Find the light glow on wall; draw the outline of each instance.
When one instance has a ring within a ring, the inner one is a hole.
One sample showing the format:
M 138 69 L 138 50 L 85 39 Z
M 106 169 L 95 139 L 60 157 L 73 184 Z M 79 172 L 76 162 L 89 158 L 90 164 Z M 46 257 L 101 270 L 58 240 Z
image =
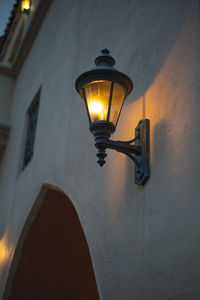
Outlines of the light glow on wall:
M 5 264 L 7 260 L 9 255 L 8 252 L 7 242 L 5 236 L 0 240 L 0 270 L 2 269 Z

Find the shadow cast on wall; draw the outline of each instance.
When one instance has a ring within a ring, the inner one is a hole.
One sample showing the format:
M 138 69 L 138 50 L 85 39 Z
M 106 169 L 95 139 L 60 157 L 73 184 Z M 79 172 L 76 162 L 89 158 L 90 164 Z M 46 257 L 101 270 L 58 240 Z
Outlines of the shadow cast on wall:
M 116 58 L 117 61 L 121 62 L 125 69 L 132 72 L 128 74 L 133 80 L 134 86 L 134 90 L 125 102 L 125 106 L 119 120 L 120 125 L 117 131 L 120 139 L 127 140 L 134 137 L 134 129 L 132 126 L 133 122 L 137 123 L 140 118 L 152 117 L 154 108 L 158 101 L 150 98 L 146 99 L 146 93 L 159 75 L 174 46 L 179 38 L 188 20 L 191 16 L 194 8 L 188 1 L 170 1 L 166 2 L 149 0 L 151 1 L 144 1 L 140 6 L 138 1 L 134 1 L 135 11 L 132 11 L 132 20 L 127 18 L 126 27 L 130 28 L 134 42 L 131 40 L 131 36 L 128 37 L 130 42 L 133 46 L 124 47 L 127 42 L 127 35 L 121 37 L 123 41 L 123 49 L 119 49 L 120 57 Z M 168 144 L 169 124 L 163 119 L 156 124 L 156 117 L 151 122 L 151 171 L 160 170 L 159 165 L 164 166 L 161 170 L 162 176 L 169 179 L 169 160 L 170 151 Z M 116 194 L 118 201 L 118 205 L 114 204 L 115 208 L 116 220 L 127 210 L 130 210 L 130 204 L 125 203 L 124 199 L 132 199 L 135 194 L 136 190 L 141 190 L 143 187 L 136 186 L 134 182 L 134 165 L 129 158 L 119 162 L 123 171 L 123 176 L 120 176 L 120 183 L 117 187 L 120 197 Z M 145 198 L 146 191 L 142 191 L 140 196 L 135 197 L 137 202 L 140 197 Z M 158 181 L 160 181 L 160 173 L 153 175 L 155 179 L 158 175 Z M 151 177 L 145 186 L 148 193 L 148 184 L 151 181 Z M 134 116 L 138 116 L 138 120 L 133 120 Z M 116 32 L 121 30 L 116 28 Z M 153 101 L 153 109 L 151 103 Z M 151 106 L 151 111 L 148 110 Z
M 118 59 L 123 61 L 123 57 L 129 57 L 129 60 L 124 63 L 127 70 L 132 70 L 132 74 L 128 74 L 132 77 L 134 85 L 134 90 L 133 92 L 127 101 L 127 103 L 131 103 L 144 96 L 158 75 L 178 37 L 184 25 L 187 21 L 187 18 L 191 16 L 192 11 L 192 7 L 188 1 L 165 1 L 167 2 L 150 0 L 151 1 L 145 1 L 142 5 L 138 3 L 138 6 L 133 14 L 133 21 L 129 26 L 135 27 L 132 30 L 132 37 L 128 36 L 134 47 L 126 47 L 123 51 L 123 56 Z

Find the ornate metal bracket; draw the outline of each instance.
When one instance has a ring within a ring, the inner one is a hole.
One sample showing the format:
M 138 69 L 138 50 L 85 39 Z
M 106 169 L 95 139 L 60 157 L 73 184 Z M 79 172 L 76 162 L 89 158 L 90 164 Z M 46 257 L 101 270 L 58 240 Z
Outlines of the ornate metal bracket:
M 109 140 L 111 129 L 111 125 L 105 123 L 100 126 L 100 121 L 97 125 L 95 123 L 91 125 L 90 129 L 95 136 L 95 145 L 98 150 L 97 156 L 98 158 L 98 163 L 101 167 L 105 162 L 104 158 L 107 156 L 105 152 L 106 148 L 112 149 L 125 154 L 135 163 L 135 183 L 142 186 L 146 182 L 150 175 L 150 121 L 147 119 L 142 119 L 138 124 L 135 130 L 135 138 L 131 140 L 127 141 L 117 141 Z

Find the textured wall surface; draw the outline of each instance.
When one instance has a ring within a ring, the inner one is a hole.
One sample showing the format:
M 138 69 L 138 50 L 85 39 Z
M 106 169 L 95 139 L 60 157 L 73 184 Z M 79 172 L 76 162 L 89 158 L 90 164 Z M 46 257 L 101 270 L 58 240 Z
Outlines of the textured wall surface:
M 52 184 L 60 188 L 71 200 L 76 209 L 88 242 L 101 300 L 152 300 L 193 300 L 200 299 L 200 221 L 199 214 L 200 206 L 199 195 L 200 189 L 199 168 L 200 126 L 199 122 L 200 104 L 199 98 L 200 68 L 200 34 L 199 1 L 128 0 L 76 1 L 54 1 L 49 10 L 23 67 L 16 80 L 11 113 L 12 129 L 8 145 L 0 168 L 0 260 L 1 294 L 6 284 L 6 280 L 14 251 L 27 217 L 44 183 Z M 134 165 L 130 159 L 116 152 L 108 151 L 107 164 L 101 169 L 96 162 L 96 152 L 93 138 L 88 129 L 88 121 L 83 102 L 75 90 L 74 81 L 79 74 L 93 66 L 93 61 L 101 49 L 106 47 L 110 49 L 117 62 L 116 68 L 124 72 L 133 79 L 135 89 L 125 102 L 114 138 L 126 140 L 133 137 L 134 129 L 141 118 L 149 118 L 151 123 L 151 177 L 144 187 L 134 185 Z M 41 97 L 33 159 L 22 173 L 21 169 L 24 142 L 26 111 L 35 95 L 41 86 Z

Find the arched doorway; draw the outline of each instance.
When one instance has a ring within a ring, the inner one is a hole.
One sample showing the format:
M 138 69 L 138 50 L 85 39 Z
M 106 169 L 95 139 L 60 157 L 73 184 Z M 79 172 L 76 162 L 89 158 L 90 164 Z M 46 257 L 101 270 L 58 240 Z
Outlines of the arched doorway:
M 12 300 L 90 300 L 99 300 L 98 292 L 94 273 L 87 243 L 86 239 L 74 207 L 68 197 L 60 191 L 49 189 L 46 194 L 39 210 L 27 233 L 17 266 L 13 281 L 9 299 Z

